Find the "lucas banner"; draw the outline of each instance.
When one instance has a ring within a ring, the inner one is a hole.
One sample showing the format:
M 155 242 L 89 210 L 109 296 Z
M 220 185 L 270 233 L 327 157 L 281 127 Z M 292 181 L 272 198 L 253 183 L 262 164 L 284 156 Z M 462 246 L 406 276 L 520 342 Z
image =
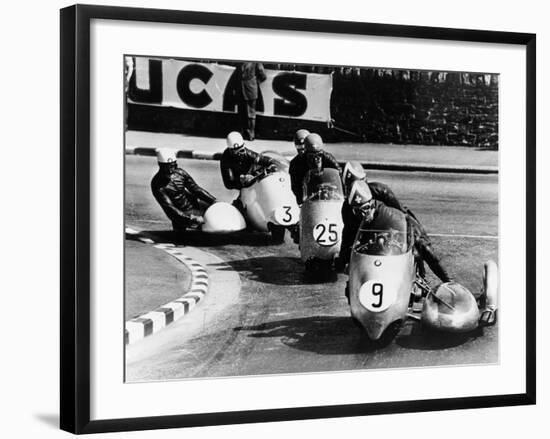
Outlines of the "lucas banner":
M 237 113 L 241 101 L 240 82 L 237 67 L 222 64 L 190 62 L 171 59 L 158 59 L 142 57 L 126 59 L 128 86 L 128 102 L 133 103 L 205 111 Z M 257 105 L 257 113 L 264 116 L 290 118 L 327 122 L 331 120 L 330 111 L 330 100 L 332 89 L 332 75 L 265 69 L 266 79 L 260 84 Z

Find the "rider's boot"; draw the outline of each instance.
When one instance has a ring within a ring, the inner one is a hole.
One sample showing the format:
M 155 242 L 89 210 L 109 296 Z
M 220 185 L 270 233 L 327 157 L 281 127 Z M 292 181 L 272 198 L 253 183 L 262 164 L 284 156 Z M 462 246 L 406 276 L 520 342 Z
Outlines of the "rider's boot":
M 442 266 L 439 261 L 438 259 L 431 264 L 429 264 L 432 271 L 443 283 L 451 282 L 453 280 L 452 279 L 447 272 Z

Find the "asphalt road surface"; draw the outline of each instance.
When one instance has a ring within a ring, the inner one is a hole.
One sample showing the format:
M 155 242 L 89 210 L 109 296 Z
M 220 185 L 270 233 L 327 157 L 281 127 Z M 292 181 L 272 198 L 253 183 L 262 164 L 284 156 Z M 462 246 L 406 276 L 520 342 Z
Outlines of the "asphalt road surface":
M 288 237 L 283 245 L 270 245 L 267 235 L 259 233 L 242 233 L 232 237 L 214 239 L 194 232 L 177 244 L 192 245 L 219 257 L 240 274 L 242 285 L 236 300 L 212 315 L 193 313 L 155 334 L 126 348 L 126 381 L 160 380 L 199 377 L 232 376 L 397 367 L 409 367 L 491 363 L 498 362 L 498 325 L 467 335 L 454 335 L 429 332 L 410 319 L 391 344 L 381 349 L 372 345 L 352 322 L 343 292 L 346 276 L 341 274 L 324 281 L 312 279 L 304 272 L 297 247 Z M 476 294 L 480 289 L 483 262 L 488 259 L 498 260 L 498 176 L 371 171 L 368 179 L 388 183 L 399 198 L 415 212 L 431 235 L 434 246 L 454 278 Z M 153 157 L 126 156 L 126 222 L 128 226 L 150 232 L 164 242 L 178 240 L 170 231 L 170 224 L 150 193 L 150 180 L 158 168 Z M 197 182 L 221 200 L 230 201 L 238 194 L 222 187 L 218 161 L 179 160 L 180 166 L 190 172 Z M 433 285 L 437 282 L 430 273 L 428 279 Z

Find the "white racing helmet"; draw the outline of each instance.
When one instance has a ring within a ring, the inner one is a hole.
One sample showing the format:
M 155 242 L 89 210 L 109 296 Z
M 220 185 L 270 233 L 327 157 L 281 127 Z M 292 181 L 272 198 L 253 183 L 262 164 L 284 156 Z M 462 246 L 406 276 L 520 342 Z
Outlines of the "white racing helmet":
M 296 149 L 299 154 L 303 152 L 304 150 L 304 143 L 305 139 L 310 133 L 308 130 L 304 129 L 299 129 L 295 134 L 294 138 L 294 142 Z
M 228 233 L 240 231 L 246 229 L 246 223 L 244 218 L 240 212 L 231 204 L 226 202 L 216 202 L 209 207 L 205 212 L 203 216 L 204 220 L 204 224 L 202 226 L 202 231 L 209 233 Z
M 239 132 L 235 131 L 229 133 L 226 139 L 227 148 L 232 149 L 237 149 L 243 146 L 244 146 L 244 140 L 242 136 Z
M 320 135 L 319 135 L 315 133 L 310 133 L 305 137 L 304 144 L 304 148 L 306 153 L 318 153 L 323 147 L 323 141 Z
M 371 201 L 373 197 L 369 187 L 366 181 L 362 180 L 356 180 L 351 182 L 350 187 L 346 188 L 347 198 L 348 202 L 351 207 L 360 207 Z
M 359 162 L 355 161 L 351 161 L 346 163 L 343 171 L 342 178 L 344 189 L 350 188 L 352 183 L 357 180 L 366 180 L 367 175 L 365 170 Z
M 173 163 L 177 161 L 176 156 L 175 150 L 168 148 L 157 148 L 156 151 L 157 161 L 160 165 L 161 164 Z
M 428 294 L 424 303 L 421 316 L 421 320 L 424 325 L 433 329 L 450 332 L 460 333 L 469 332 L 477 328 L 480 314 L 475 297 L 470 291 L 460 284 L 453 282 L 448 282 L 440 285 L 433 291 Z

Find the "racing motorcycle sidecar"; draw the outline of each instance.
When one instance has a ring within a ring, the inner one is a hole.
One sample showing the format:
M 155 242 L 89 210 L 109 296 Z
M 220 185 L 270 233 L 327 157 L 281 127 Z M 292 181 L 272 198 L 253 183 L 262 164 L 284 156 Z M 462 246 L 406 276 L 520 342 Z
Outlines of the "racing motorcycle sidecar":
M 255 230 L 266 232 L 270 231 L 274 242 L 280 243 L 284 241 L 285 232 L 287 228 L 296 224 L 299 220 L 299 209 L 291 189 L 290 178 L 289 174 L 276 166 L 269 169 L 264 169 L 259 172 L 248 186 L 241 189 L 240 198 L 244 208 L 247 221 Z
M 455 282 L 449 282 L 441 284 L 434 289 L 429 290 L 423 304 L 420 320 L 424 326 L 434 330 L 457 333 L 471 332 L 481 326 L 490 326 L 496 324 L 496 317 L 498 286 L 498 276 L 496 262 L 489 260 L 484 264 L 483 283 L 480 297 L 477 301 L 475 296 L 465 287 Z
M 323 272 L 327 269 L 333 270 L 334 261 L 339 255 L 341 243 L 343 224 L 341 212 L 344 196 L 340 176 L 337 170 L 326 168 L 320 174 L 309 173 L 304 180 L 304 192 L 305 198 L 300 211 L 300 234 L 299 241 L 301 258 L 305 265 L 306 270 Z
M 230 233 L 240 231 L 246 229 L 246 223 L 244 218 L 237 208 L 231 204 L 226 202 L 214 202 L 205 212 L 203 216 L 204 220 L 201 229 L 203 232 L 210 233 Z
M 496 263 L 492 261 L 485 263 L 482 289 L 479 300 L 464 286 L 456 282 L 443 283 L 432 289 L 418 273 L 413 252 L 414 241 L 409 221 L 404 217 L 378 218 L 366 227 L 362 224 L 358 232 L 352 251 L 349 267 L 349 279 L 347 294 L 349 299 L 352 317 L 366 332 L 368 337 L 374 341 L 388 342 L 396 336 L 405 320 L 410 317 L 420 321 L 427 329 L 458 333 L 470 332 L 480 327 L 494 325 L 497 318 L 498 273 Z M 421 302 L 420 315 L 414 315 L 414 302 Z

